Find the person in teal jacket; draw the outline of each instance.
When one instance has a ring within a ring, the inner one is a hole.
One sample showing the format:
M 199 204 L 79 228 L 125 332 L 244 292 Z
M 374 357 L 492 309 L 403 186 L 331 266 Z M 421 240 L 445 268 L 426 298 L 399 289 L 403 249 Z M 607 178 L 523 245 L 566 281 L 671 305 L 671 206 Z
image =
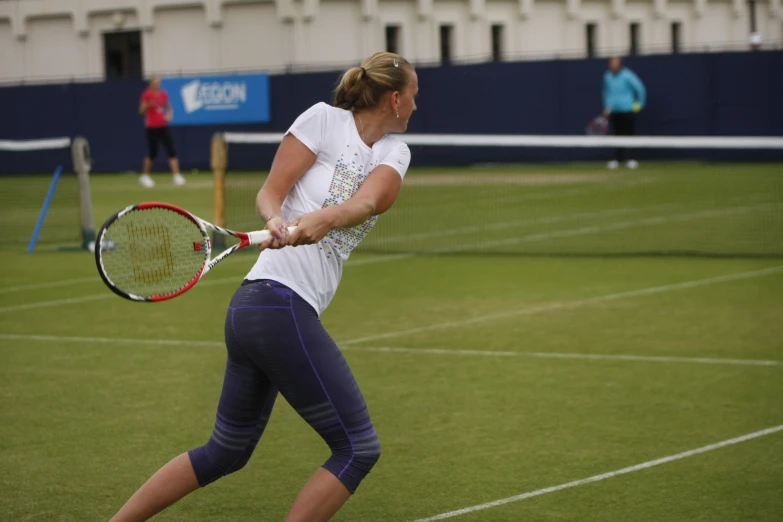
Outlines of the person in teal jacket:
M 646 100 L 646 89 L 641 80 L 629 69 L 623 66 L 620 58 L 614 57 L 609 60 L 609 70 L 604 74 L 603 83 L 603 94 L 604 116 L 608 118 L 615 135 L 622 136 L 635 136 L 635 115 L 644 108 Z M 633 169 L 638 167 L 638 162 L 632 158 L 632 149 L 618 148 L 615 154 L 615 159 L 608 163 L 609 169 L 616 169 L 621 163 L 626 162 L 626 166 Z

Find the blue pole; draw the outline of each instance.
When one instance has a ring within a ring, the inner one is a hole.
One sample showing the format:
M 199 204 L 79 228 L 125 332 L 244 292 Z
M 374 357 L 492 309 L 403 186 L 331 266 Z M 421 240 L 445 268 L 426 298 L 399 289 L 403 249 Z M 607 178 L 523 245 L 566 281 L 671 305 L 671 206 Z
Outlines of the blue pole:
M 51 181 L 49 189 L 42 207 L 34 230 L 28 246 L 27 253 L 29 254 L 33 252 L 36 244 L 47 213 L 62 171 L 62 166 L 58 166 Z

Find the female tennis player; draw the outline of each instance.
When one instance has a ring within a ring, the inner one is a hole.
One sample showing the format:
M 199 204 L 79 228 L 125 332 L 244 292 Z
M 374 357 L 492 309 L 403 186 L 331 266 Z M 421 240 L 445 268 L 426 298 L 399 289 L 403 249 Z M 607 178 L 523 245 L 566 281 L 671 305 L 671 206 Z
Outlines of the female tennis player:
M 359 387 L 339 349 L 318 319 L 336 292 L 345 260 L 397 197 L 410 160 L 409 147 L 388 133 L 403 133 L 415 108 L 419 81 L 412 65 L 394 53 L 378 53 L 344 74 L 334 94 L 334 107 L 319 102 L 298 117 L 282 140 L 265 183 L 257 196 L 257 211 L 274 237 L 260 245 L 260 257 L 231 300 L 224 325 L 228 359 L 213 435 L 205 445 L 175 457 L 152 476 L 115 515 L 113 522 L 146 520 L 188 494 L 242 468 L 250 458 L 268 422 L 278 391 L 329 446 L 332 455 L 311 477 L 298 494 L 286 518 L 287 522 L 329 520 L 355 491 L 380 457 L 380 444 Z M 286 226 L 297 226 L 290 234 Z

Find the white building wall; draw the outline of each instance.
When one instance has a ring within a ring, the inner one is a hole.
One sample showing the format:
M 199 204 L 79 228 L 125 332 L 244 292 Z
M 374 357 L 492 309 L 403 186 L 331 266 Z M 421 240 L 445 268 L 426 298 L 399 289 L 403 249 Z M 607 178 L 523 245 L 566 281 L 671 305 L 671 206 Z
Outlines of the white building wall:
M 365 51 L 363 50 L 366 36 L 359 3 L 355 2 L 339 0 L 326 0 L 321 3 L 318 15 L 310 21 L 305 23 L 306 45 L 303 63 L 352 63 L 361 61 Z
M 0 20 L 0 81 L 6 81 L 25 78 L 26 74 L 25 75 L 22 43 L 17 40 L 13 35 L 10 20 Z
M 522 39 L 518 48 L 518 52 L 550 56 L 554 53 L 564 50 L 562 44 L 566 30 L 565 21 L 565 8 L 563 2 L 547 1 L 536 2 L 534 14 L 526 20 L 522 32 Z
M 100 79 L 104 76 L 103 32 L 121 30 L 142 30 L 143 72 L 169 74 L 263 70 L 274 72 L 289 69 L 354 65 L 373 52 L 385 49 L 385 25 L 400 25 L 400 52 L 413 63 L 431 63 L 440 60 L 440 24 L 453 25 L 452 56 L 459 62 L 484 61 L 491 57 L 491 25 L 503 24 L 503 51 L 505 59 L 533 59 L 584 56 L 586 49 L 586 23 L 597 23 L 597 48 L 600 56 L 628 51 L 631 21 L 641 23 L 640 52 L 670 52 L 672 21 L 680 21 L 682 50 L 745 49 L 750 25 L 746 0 L 5 0 L 0 2 L 0 82 L 34 82 L 49 79 Z M 766 47 L 783 48 L 783 0 L 759 0 L 757 4 L 757 24 Z
M 674 1 L 670 0 L 666 12 L 668 16 L 666 19 L 669 32 L 671 22 L 681 22 L 681 45 L 686 48 L 692 45 L 698 41 L 696 37 L 697 34 L 695 10 L 692 1 L 684 0 Z
M 517 45 L 522 21 L 519 14 L 519 3 L 510 1 L 487 1 L 487 23 L 484 34 L 486 39 L 487 47 L 486 53 L 488 57 L 491 55 L 491 26 L 494 24 L 502 25 L 504 29 L 502 41 L 503 57 L 508 58 L 513 56 L 520 51 Z
M 65 16 L 29 18 L 27 24 L 27 39 L 21 44 L 20 55 L 26 76 L 32 79 L 59 78 L 69 78 L 85 76 L 88 72 L 87 65 L 87 45 L 83 38 L 79 38 L 74 34 L 73 23 L 70 17 Z
M 220 29 L 207 24 L 206 15 L 203 7 L 191 7 L 161 8 L 154 11 L 155 29 L 144 34 L 143 47 L 145 70 L 150 73 L 185 73 L 213 71 L 222 69 L 220 61 L 221 49 Z
M 385 44 L 385 26 L 390 25 L 400 25 L 399 50 L 402 56 L 417 56 L 426 55 L 429 61 L 436 57 L 425 52 L 435 45 L 435 41 L 431 36 L 431 32 L 418 30 L 419 23 L 416 12 L 416 3 L 405 0 L 381 0 L 379 4 L 378 19 L 375 24 L 376 35 L 376 49 L 382 48 Z
M 606 54 L 606 50 L 618 48 L 621 44 L 613 33 L 612 26 L 611 6 L 608 2 L 592 0 L 593 1 L 583 1 L 581 5 L 581 18 L 579 26 L 575 31 L 581 39 L 576 45 L 575 49 L 580 50 L 586 47 L 586 30 L 585 26 L 588 22 L 597 24 L 596 31 L 596 47 L 600 55 Z
M 277 16 L 274 2 L 254 4 L 238 4 L 227 6 L 223 12 L 223 24 L 221 30 L 218 30 L 220 48 L 219 61 L 221 70 L 245 70 L 262 69 L 267 66 L 294 63 L 293 35 L 294 31 L 293 23 L 280 21 Z

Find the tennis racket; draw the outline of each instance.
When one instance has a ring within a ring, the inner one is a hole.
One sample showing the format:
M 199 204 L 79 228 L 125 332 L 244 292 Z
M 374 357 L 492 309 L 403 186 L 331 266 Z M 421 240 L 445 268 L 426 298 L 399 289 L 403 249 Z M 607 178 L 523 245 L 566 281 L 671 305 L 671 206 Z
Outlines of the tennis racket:
M 608 119 L 603 116 L 604 115 L 599 115 L 588 123 L 585 131 L 587 135 L 606 135 L 608 131 L 609 124 Z
M 267 230 L 244 233 L 221 228 L 199 218 L 187 211 L 168 203 L 148 202 L 126 207 L 110 217 L 98 232 L 95 244 L 95 259 L 100 276 L 109 288 L 117 294 L 130 300 L 153 302 L 162 301 L 176 297 L 190 289 L 208 272 L 216 265 L 237 250 L 264 242 L 272 236 Z M 232 246 L 213 258 L 208 230 L 239 239 L 239 243 Z M 296 227 L 289 227 L 290 232 Z

